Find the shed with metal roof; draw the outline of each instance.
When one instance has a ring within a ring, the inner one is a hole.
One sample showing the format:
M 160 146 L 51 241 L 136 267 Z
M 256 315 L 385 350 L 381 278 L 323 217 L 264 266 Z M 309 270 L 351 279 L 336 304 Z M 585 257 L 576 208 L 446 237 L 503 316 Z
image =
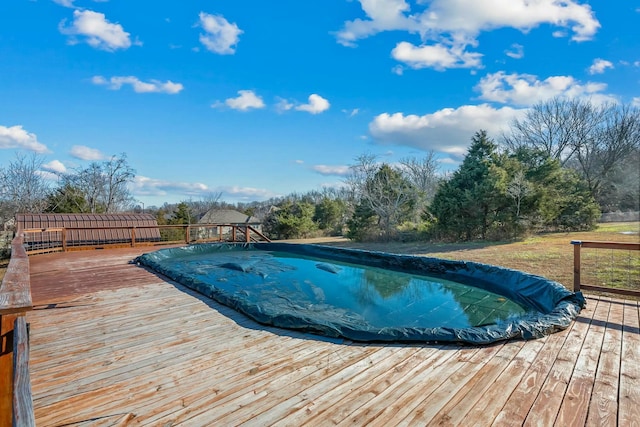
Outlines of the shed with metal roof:
M 135 242 L 155 242 L 160 241 L 160 233 L 157 222 L 154 216 L 150 214 L 118 213 L 111 214 L 16 214 L 16 227 L 19 232 L 27 232 L 29 236 L 25 241 L 30 249 L 43 249 L 61 247 L 64 239 L 65 246 L 95 246 L 130 243 L 132 239 L 132 229 L 135 229 Z

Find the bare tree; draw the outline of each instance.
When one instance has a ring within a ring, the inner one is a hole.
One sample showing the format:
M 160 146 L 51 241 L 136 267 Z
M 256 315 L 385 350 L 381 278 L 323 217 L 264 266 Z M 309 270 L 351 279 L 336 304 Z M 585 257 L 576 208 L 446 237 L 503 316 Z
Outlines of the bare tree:
M 531 148 L 542 151 L 552 158 L 560 160 L 562 165 L 569 161 L 582 146 L 584 141 L 594 137 L 602 121 L 603 109 L 595 106 L 587 101 L 575 99 L 569 100 L 559 97 L 535 104 L 527 113 L 523 119 L 515 119 L 511 124 L 510 133 L 503 135 L 503 143 L 514 152 L 521 147 Z
M 41 171 L 43 159 L 36 154 L 27 156 L 22 154 L 16 154 L 15 160 L 11 161 L 5 169 L 0 169 L 0 200 L 4 206 L 3 210 L 7 216 L 12 216 L 18 213 L 38 213 L 43 212 L 47 205 L 47 196 L 50 190 L 50 186 Z
M 531 193 L 531 184 L 526 180 L 524 172 L 522 170 L 518 170 L 515 174 L 513 178 L 509 183 L 506 190 L 507 195 L 511 197 L 516 205 L 516 220 L 520 219 L 521 206 L 523 200 L 527 195 Z
M 210 192 L 205 195 L 201 196 L 201 198 L 197 200 L 189 200 L 185 202 L 188 206 L 190 211 L 190 216 L 197 220 L 199 219 L 212 209 L 221 207 L 220 201 L 222 196 L 222 192 Z
M 64 183 L 80 190 L 86 198 L 88 208 L 90 213 L 111 213 L 123 210 L 134 201 L 127 186 L 135 176 L 135 172 L 128 164 L 124 153 L 119 156 L 113 156 L 108 160 L 101 163 L 93 162 L 86 168 L 77 170 L 63 176 Z
M 554 98 L 534 105 L 523 119 L 512 121 L 510 133 L 503 135 L 503 142 L 510 150 L 515 151 L 522 147 L 541 151 L 552 158 L 560 161 L 562 165 L 577 170 L 586 181 L 593 197 L 600 202 L 601 206 L 608 205 L 609 196 L 603 188 L 612 188 L 613 175 L 620 174 L 620 169 L 628 170 L 636 183 L 640 178 L 640 171 L 636 165 L 631 167 L 625 165 L 627 158 L 640 149 L 640 110 L 629 105 L 612 103 L 595 105 L 588 101 L 573 99 Z
M 350 166 L 350 172 L 345 181 L 350 192 L 349 196 L 356 205 L 364 194 L 366 184 L 369 179 L 375 175 L 379 167 L 377 160 L 377 156 L 368 153 L 356 157 L 356 163 Z
M 363 198 L 365 202 L 378 216 L 381 227 L 386 238 L 390 237 L 396 225 L 400 223 L 403 216 L 407 216 L 411 209 L 414 198 L 414 192 L 410 185 L 400 172 L 399 170 L 391 168 L 389 165 L 383 164 L 373 176 L 366 183 Z
M 351 194 L 354 206 L 359 205 L 364 206 L 374 212 L 378 219 L 378 224 L 381 228 L 385 238 L 389 238 L 395 227 L 411 208 L 414 201 L 415 194 L 409 182 L 403 175 L 401 170 L 388 165 L 377 163 L 375 155 L 365 154 L 356 158 L 357 163 L 351 166 L 351 172 L 346 181 Z
M 627 105 L 608 104 L 604 108 L 601 122 L 599 128 L 592 138 L 586 138 L 576 152 L 573 165 L 585 178 L 592 194 L 596 199 L 600 199 L 601 186 L 624 160 L 635 150 L 640 149 L 640 110 Z M 635 167 L 635 176 L 640 174 L 640 169 Z M 629 171 L 633 175 L 634 171 Z
M 425 157 L 419 159 L 415 157 L 407 158 L 400 160 L 401 170 L 410 183 L 414 192 L 416 221 L 425 210 L 430 202 L 434 197 L 438 182 L 438 164 L 433 151 L 429 151 Z
M 105 196 L 104 204 L 105 204 L 105 213 L 118 212 L 123 210 L 134 201 L 128 188 L 128 184 L 135 178 L 135 170 L 128 165 L 126 158 L 126 154 L 123 153 L 119 156 L 113 156 L 103 164 L 103 171 L 105 186 L 104 192 Z

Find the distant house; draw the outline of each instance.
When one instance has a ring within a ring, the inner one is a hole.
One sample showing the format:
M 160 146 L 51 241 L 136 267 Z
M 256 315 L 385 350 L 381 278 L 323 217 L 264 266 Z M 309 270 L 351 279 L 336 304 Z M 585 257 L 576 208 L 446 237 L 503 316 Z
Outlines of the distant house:
M 238 211 L 230 209 L 212 209 L 205 213 L 198 222 L 200 224 L 214 224 L 222 226 L 214 229 L 202 229 L 198 231 L 198 238 L 206 240 L 209 239 L 223 239 L 228 238 L 233 231 L 231 226 L 244 225 L 249 226 L 261 233 L 262 231 L 262 222 L 256 218 L 248 216 Z
M 230 209 L 212 209 L 205 213 L 202 218 L 197 222 L 201 224 L 219 224 L 242 225 L 249 225 L 257 229 L 262 225 L 260 220 L 254 217 L 248 216 L 238 211 Z

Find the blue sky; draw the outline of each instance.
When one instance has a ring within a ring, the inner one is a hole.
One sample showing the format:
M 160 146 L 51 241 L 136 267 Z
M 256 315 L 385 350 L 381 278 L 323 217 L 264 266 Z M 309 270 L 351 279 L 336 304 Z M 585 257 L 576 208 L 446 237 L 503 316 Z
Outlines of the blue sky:
M 556 96 L 589 98 L 593 102 L 621 102 L 640 106 L 640 2 L 623 0 L 417 0 L 295 0 L 157 1 L 137 0 L 1 0 L 0 5 L 0 167 L 15 158 L 15 153 L 44 155 L 44 172 L 70 171 L 124 152 L 138 175 L 131 188 L 134 198 L 147 205 L 193 199 L 220 192 L 226 202 L 245 202 L 339 185 L 356 157 L 367 152 L 389 163 L 435 151 L 444 171 L 457 168 L 475 131 L 485 128 L 496 140 L 509 123 L 537 102 Z

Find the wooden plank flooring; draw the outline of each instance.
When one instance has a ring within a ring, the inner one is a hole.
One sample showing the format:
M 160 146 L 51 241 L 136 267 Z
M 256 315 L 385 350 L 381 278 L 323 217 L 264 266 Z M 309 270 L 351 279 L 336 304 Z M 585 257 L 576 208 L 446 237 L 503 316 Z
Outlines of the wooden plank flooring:
M 404 426 L 440 425 L 451 426 L 552 426 L 634 426 L 640 422 L 640 342 L 638 301 L 588 296 L 588 306 L 567 330 L 535 341 L 510 341 L 489 346 L 364 344 L 329 339 L 258 325 L 232 310 L 128 262 L 142 252 L 139 248 L 40 255 L 29 258 L 35 311 L 28 313 L 31 335 L 30 369 L 37 426 L 218 426 L 238 425 L 261 426 L 341 425 Z

